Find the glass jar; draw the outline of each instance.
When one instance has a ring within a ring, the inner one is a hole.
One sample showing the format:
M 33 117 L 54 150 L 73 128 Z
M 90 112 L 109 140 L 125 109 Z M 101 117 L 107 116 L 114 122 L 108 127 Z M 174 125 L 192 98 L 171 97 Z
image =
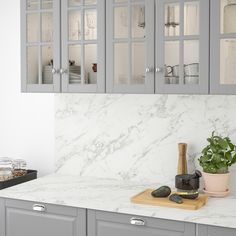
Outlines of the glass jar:
M 14 177 L 18 177 L 23 176 L 27 174 L 27 164 L 25 160 L 19 159 L 17 159 L 13 161 L 13 173 Z
M 13 168 L 12 161 L 11 159 L 6 157 L 2 157 L 1 159 L 0 157 L 0 180 L 1 182 L 4 181 L 8 180 L 13 178 Z

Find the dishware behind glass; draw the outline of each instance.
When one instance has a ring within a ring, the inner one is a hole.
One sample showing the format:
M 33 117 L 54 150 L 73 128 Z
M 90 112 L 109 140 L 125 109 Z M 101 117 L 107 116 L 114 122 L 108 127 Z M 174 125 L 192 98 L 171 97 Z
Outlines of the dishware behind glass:
M 138 26 L 142 28 L 145 28 L 145 7 L 143 6 L 141 6 L 139 11 Z
M 184 80 L 185 84 L 199 84 L 199 76 L 185 76 Z
M 166 66 L 165 64 L 165 76 L 168 77 L 166 76 L 171 76 L 172 74 L 172 72 L 173 70 L 171 66 Z
M 97 21 L 96 12 L 92 11 L 88 11 L 87 13 L 86 11 L 86 18 L 88 30 L 89 36 L 90 34 L 90 39 L 95 39 L 95 30 L 97 26 Z M 92 33 L 91 35 L 90 33 L 90 29 Z
M 179 65 L 176 65 L 172 67 L 172 72 L 173 76 L 178 77 L 179 77 Z
M 92 63 L 93 66 L 92 67 L 93 72 L 97 72 L 97 63 Z
M 168 76 L 169 82 L 169 84 L 179 84 L 179 77 L 174 76 L 170 76 L 169 78 Z
M 186 76 L 199 76 L 199 63 L 193 63 L 191 64 L 185 65 L 184 67 L 184 71 Z

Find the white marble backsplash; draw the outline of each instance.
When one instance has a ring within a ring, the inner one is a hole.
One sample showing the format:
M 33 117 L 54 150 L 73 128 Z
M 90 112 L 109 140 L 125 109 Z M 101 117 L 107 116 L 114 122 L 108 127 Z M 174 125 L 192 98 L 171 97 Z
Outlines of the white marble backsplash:
M 125 180 L 155 182 L 173 185 L 177 167 L 178 153 L 177 143 L 182 142 L 188 143 L 188 153 L 189 171 L 192 172 L 197 164 L 197 159 L 203 147 L 207 144 L 206 139 L 214 130 L 223 135 L 229 135 L 234 143 L 236 143 L 236 96 L 198 96 L 158 95 L 109 95 L 99 94 L 95 95 L 81 94 L 61 94 L 55 95 L 56 105 L 56 162 L 57 172 L 61 174 L 73 174 L 85 177 L 113 178 Z M 231 188 L 236 189 L 236 166 L 231 171 Z

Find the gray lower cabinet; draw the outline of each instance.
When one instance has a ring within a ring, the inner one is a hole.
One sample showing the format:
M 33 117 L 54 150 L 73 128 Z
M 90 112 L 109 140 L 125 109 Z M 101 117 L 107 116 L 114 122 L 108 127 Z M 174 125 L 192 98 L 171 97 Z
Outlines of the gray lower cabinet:
M 193 224 L 184 222 L 159 219 L 132 215 L 90 210 L 40 203 L 8 199 L 0 199 L 0 236 L 236 236 L 236 229 Z
M 236 234 L 236 229 L 232 229 L 220 227 L 208 226 L 202 225 L 198 225 L 197 228 L 197 235 L 195 236 L 235 236 Z
M 30 202 L 11 200 L 0 200 L 0 216 L 1 220 L 0 227 L 0 235 L 3 236 L 86 236 L 86 210 L 47 204 L 41 204 Z
M 88 210 L 88 236 L 134 236 L 195 236 L 195 224 L 173 221 L 165 220 L 134 216 L 130 215 L 122 214 L 111 213 L 98 211 Z

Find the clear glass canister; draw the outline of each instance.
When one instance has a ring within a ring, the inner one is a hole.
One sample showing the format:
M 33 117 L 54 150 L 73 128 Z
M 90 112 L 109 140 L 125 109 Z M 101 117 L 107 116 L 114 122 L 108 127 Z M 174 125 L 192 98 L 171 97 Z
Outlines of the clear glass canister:
M 5 157 L 1 157 L 0 160 L 0 180 L 1 182 L 13 178 L 13 169 L 12 160 L 9 158 Z
M 14 168 L 13 173 L 14 177 L 16 177 L 23 176 L 27 174 L 27 164 L 25 160 L 19 159 L 17 159 L 13 161 L 13 170 Z

